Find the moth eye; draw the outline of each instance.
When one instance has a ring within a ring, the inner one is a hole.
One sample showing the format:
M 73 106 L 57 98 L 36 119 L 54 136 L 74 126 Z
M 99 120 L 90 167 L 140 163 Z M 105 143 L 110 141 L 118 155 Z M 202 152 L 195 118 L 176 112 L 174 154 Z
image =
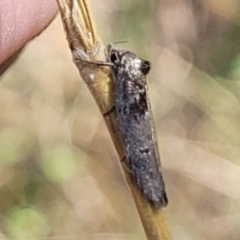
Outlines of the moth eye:
M 145 60 L 144 59 L 141 65 L 141 69 L 142 73 L 146 75 L 147 74 L 149 73 L 150 69 L 150 62 Z
M 117 53 L 116 52 L 112 52 L 112 55 L 111 53 L 110 59 L 112 63 L 116 63 L 118 60 L 119 59 Z

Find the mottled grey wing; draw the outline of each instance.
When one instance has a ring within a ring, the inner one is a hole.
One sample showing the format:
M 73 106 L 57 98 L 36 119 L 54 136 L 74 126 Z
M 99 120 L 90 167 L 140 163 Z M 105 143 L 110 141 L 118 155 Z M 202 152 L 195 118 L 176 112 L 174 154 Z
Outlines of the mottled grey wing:
M 156 141 L 151 109 L 148 97 L 146 81 L 146 76 L 140 71 L 131 66 L 122 66 L 117 72 L 115 69 L 115 104 L 117 119 L 119 125 L 119 129 L 123 144 L 126 158 L 126 165 L 129 170 L 133 180 L 142 194 L 146 199 L 154 204 L 157 209 L 167 205 L 167 199 L 165 191 L 165 188 L 160 167 L 160 161 Z

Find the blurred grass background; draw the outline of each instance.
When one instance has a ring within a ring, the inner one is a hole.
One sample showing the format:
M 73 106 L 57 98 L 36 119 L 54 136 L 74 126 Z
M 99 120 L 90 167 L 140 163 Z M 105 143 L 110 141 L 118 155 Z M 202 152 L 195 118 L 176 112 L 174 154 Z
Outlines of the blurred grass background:
M 169 204 L 164 212 L 173 240 L 240 240 L 240 234 L 240 100 L 240 15 L 239 10 L 240 2 L 236 0 L 201 0 L 117 1 L 105 0 L 97 1 L 90 0 L 90 6 L 99 32 L 105 43 L 124 40 L 129 42 L 118 46 L 136 52 L 139 56 L 152 61 L 152 70 L 149 75 L 148 81 L 164 174 L 169 200 Z M 116 153 L 99 111 L 72 61 L 59 15 L 48 28 L 38 37 L 28 44 L 20 58 L 1 78 L 0 93 L 0 239 L 34 240 L 47 239 L 91 239 L 96 240 L 145 239 L 143 231 L 121 171 L 119 158 Z

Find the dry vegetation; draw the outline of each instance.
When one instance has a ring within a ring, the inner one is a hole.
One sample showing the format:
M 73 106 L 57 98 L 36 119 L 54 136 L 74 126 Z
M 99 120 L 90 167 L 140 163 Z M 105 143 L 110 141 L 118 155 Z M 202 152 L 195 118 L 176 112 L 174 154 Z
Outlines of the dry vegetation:
M 169 198 L 169 205 L 164 211 L 173 239 L 186 240 L 214 240 L 239 239 L 240 205 L 240 126 L 239 122 L 240 110 L 240 48 L 239 5 L 238 1 L 216 1 L 164 0 L 153 3 L 146 1 L 102 1 L 89 1 L 98 28 L 105 42 L 128 40 L 122 47 L 130 49 L 152 62 L 153 67 L 149 77 L 149 86 L 162 161 Z M 0 93 L 0 239 L 7 239 L 82 239 L 111 240 L 126 239 L 145 239 L 144 233 L 122 174 L 119 161 L 99 110 L 73 64 L 59 17 L 52 23 L 41 35 L 28 45 L 16 64 L 1 78 Z

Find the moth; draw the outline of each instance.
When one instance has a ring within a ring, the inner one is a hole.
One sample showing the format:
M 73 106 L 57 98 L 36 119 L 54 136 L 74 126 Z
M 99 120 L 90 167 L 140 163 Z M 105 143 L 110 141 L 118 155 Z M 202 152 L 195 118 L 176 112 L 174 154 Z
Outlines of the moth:
M 124 164 L 130 174 L 132 180 L 145 199 L 158 209 L 166 206 L 168 201 L 161 169 L 160 158 L 157 143 L 153 120 L 151 107 L 148 95 L 148 90 L 146 76 L 150 70 L 150 62 L 142 59 L 132 52 L 127 50 L 122 50 L 114 48 L 110 43 L 107 48 L 108 54 L 108 62 L 90 62 L 88 63 L 111 67 L 114 79 L 114 108 L 116 112 L 116 116 L 125 156 L 125 160 Z
M 152 114 L 148 93 L 146 77 L 150 70 L 150 62 L 142 59 L 132 52 L 125 50 L 121 50 L 114 48 L 110 43 L 108 46 L 108 59 L 111 64 L 114 78 L 114 97 L 115 101 L 114 105 L 116 112 L 117 121 L 126 159 L 125 164 L 130 173 L 132 180 L 135 184 L 145 199 L 154 205 L 158 209 L 166 206 L 168 202 L 163 178 L 161 170 L 161 166 Z

